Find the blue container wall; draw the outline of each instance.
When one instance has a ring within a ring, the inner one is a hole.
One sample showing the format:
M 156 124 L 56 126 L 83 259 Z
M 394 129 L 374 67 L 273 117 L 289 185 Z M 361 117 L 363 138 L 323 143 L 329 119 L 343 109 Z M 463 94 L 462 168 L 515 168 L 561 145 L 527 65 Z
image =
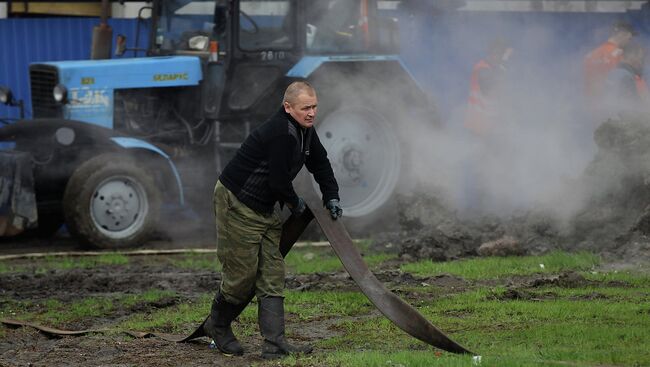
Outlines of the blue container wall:
M 31 111 L 29 81 L 29 64 L 35 62 L 90 59 L 92 32 L 93 27 L 99 24 L 99 18 L 32 18 L 28 19 L 0 19 L 0 85 L 7 86 L 12 90 L 16 99 L 22 99 L 25 103 L 26 118 L 31 117 Z M 109 24 L 112 28 L 114 37 L 120 34 L 126 35 L 129 48 L 134 46 L 137 23 L 137 19 L 109 19 Z M 0 118 L 19 118 L 19 108 L 6 106 L 0 104 Z M 140 24 L 140 47 L 148 44 L 148 26 L 146 20 Z M 133 53 L 128 51 L 125 57 L 130 57 Z M 116 43 L 113 39 L 113 48 Z

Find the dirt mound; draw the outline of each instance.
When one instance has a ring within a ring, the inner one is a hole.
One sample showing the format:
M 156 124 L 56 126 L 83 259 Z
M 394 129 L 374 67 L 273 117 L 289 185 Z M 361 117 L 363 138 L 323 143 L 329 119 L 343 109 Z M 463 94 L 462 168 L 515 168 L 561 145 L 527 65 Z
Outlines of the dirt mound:
M 486 215 L 461 219 L 441 194 L 429 189 L 398 197 L 400 232 L 377 235 L 375 247 L 399 253 L 403 260 L 426 259 L 440 261 L 481 254 L 490 255 L 541 254 L 554 249 L 575 250 L 587 250 L 613 257 L 634 261 L 650 259 L 650 118 L 643 116 L 628 116 L 617 120 L 610 120 L 601 125 L 593 135 L 599 151 L 579 179 L 570 182 L 565 192 L 559 193 L 553 202 L 573 208 L 568 215 L 546 205 L 524 211 L 510 213 L 507 217 Z
M 520 255 L 524 254 L 524 251 L 520 244 L 518 240 L 517 240 L 511 236 L 504 236 L 502 238 L 484 243 L 479 247 L 477 251 L 479 255 L 484 256 L 501 256 Z
M 479 248 L 484 245 L 482 252 L 484 256 L 495 255 L 501 256 L 519 254 L 541 254 L 560 247 L 560 243 L 562 228 L 560 223 L 549 214 L 541 212 L 528 212 L 507 218 L 502 218 L 495 216 L 484 216 L 470 219 L 458 217 L 456 213 L 443 204 L 439 197 L 429 194 L 420 194 L 402 195 L 398 198 L 400 213 L 400 224 L 404 231 L 389 233 L 379 233 L 374 238 L 374 249 L 384 251 L 397 253 L 403 261 L 430 259 L 436 261 L 443 261 L 479 255 Z M 492 246 L 491 250 L 485 249 Z
M 650 231 L 650 213 L 649 209 L 650 195 L 650 117 L 628 116 L 618 120 L 609 120 L 598 128 L 594 135 L 595 140 L 599 148 L 595 158 L 587 168 L 581 182 L 582 194 L 587 196 L 586 205 L 573 219 L 571 236 L 577 249 L 586 249 L 625 257 L 631 259 L 638 256 L 648 258 L 650 253 L 643 250 L 644 244 L 647 250 L 648 241 L 646 236 Z M 633 242 L 640 244 L 638 252 L 632 252 L 629 245 Z

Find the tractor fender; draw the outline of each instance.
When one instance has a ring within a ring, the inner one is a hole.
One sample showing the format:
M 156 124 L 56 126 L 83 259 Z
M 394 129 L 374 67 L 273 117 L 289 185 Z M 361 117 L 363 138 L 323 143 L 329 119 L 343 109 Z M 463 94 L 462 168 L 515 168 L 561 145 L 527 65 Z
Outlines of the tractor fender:
M 394 79 L 397 77 L 402 79 L 402 82 L 412 83 L 410 87 L 424 94 L 425 89 L 415 77 L 403 61 L 398 55 L 333 55 L 331 56 L 303 56 L 286 74 L 287 78 L 304 79 L 311 79 L 316 71 L 324 67 L 336 67 L 340 66 L 344 67 L 363 64 L 372 65 L 375 70 L 385 70 L 388 72 L 383 75 L 374 75 L 385 80 Z M 375 65 L 384 65 L 389 66 L 376 68 Z
M 365 62 L 388 61 L 396 61 L 403 65 L 401 59 L 396 55 L 346 55 L 324 56 L 304 56 L 287 72 L 286 76 L 296 78 L 307 78 L 322 65 L 326 63 L 337 62 L 337 63 L 346 62 Z
M 0 140 L 12 143 L 17 150 L 29 152 L 41 150 L 49 151 L 72 148 L 78 149 L 80 153 L 73 161 L 67 161 L 65 169 L 53 170 L 60 176 L 54 177 L 64 184 L 77 166 L 96 155 L 120 149 L 148 152 L 165 161 L 169 170 L 165 173 L 175 182 L 174 186 L 177 190 L 180 206 L 185 205 L 185 200 L 181 177 L 174 163 L 166 153 L 151 143 L 135 138 L 123 136 L 113 130 L 80 121 L 61 119 L 35 119 L 31 120 L 22 120 L 10 125 L 0 128 Z M 72 137 L 67 146 L 62 145 L 56 135 L 63 130 L 68 130 L 68 136 Z M 48 177 L 47 182 L 54 181 Z
M 159 148 L 150 143 L 136 138 L 126 137 L 112 137 L 110 140 L 125 149 L 140 149 L 151 152 L 165 159 L 175 181 L 178 192 L 179 203 L 181 206 L 185 205 L 185 201 L 182 182 L 180 175 L 175 165 L 168 155 Z

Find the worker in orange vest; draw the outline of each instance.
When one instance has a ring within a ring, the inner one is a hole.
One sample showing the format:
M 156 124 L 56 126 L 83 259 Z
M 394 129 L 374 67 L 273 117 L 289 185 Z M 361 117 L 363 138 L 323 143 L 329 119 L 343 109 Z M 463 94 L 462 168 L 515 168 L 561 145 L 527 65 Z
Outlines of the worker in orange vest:
M 465 122 L 465 127 L 478 135 L 484 135 L 492 126 L 496 124 L 500 114 L 499 101 L 506 70 L 506 64 L 513 52 L 513 50 L 506 41 L 498 39 L 490 44 L 487 57 L 477 62 L 473 67 L 470 82 L 470 91 Z
M 646 83 L 643 77 L 643 73 L 646 51 L 638 42 L 631 42 L 625 46 L 622 59 L 616 68 L 610 71 L 605 82 L 605 94 L 607 97 L 607 103 L 610 114 L 626 111 L 629 112 L 638 112 L 647 111 L 650 100 L 650 94 Z
M 604 90 L 604 84 L 609 72 L 617 66 L 624 54 L 623 48 L 629 43 L 633 36 L 637 34 L 632 25 L 624 21 L 618 21 L 613 25 L 610 36 L 607 41 L 586 55 L 584 62 L 584 90 L 589 109 L 597 108 L 602 101 Z
M 460 216 L 479 216 L 485 214 L 488 209 L 493 208 L 492 204 L 497 200 L 486 186 L 487 179 L 490 175 L 489 169 L 500 165 L 502 151 L 500 147 L 502 133 L 506 130 L 504 87 L 508 61 L 513 51 L 508 42 L 498 38 L 489 45 L 486 57 L 478 61 L 473 67 L 470 80 L 470 90 L 464 124 L 475 139 L 470 139 L 466 158 L 461 165 L 462 176 L 460 185 L 459 212 Z

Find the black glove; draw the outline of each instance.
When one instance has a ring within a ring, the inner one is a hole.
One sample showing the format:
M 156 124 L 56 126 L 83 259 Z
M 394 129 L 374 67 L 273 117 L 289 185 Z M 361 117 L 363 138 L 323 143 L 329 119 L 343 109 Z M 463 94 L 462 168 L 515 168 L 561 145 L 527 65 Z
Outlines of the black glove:
M 304 201 L 300 196 L 298 199 L 298 204 L 292 207 L 290 207 L 290 210 L 293 216 L 298 216 L 302 215 L 306 208 L 306 205 Z
M 329 210 L 331 217 L 335 220 L 340 217 L 342 216 L 342 209 L 339 203 L 339 199 L 331 199 L 325 204 L 325 208 Z

